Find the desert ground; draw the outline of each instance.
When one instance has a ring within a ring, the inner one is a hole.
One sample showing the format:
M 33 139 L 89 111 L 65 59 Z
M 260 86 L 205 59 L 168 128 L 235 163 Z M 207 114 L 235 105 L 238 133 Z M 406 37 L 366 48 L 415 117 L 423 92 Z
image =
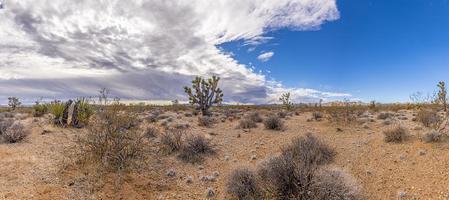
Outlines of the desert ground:
M 150 122 L 145 118 L 153 112 L 150 110 L 139 113 L 141 125 L 145 127 L 152 126 L 160 130 L 159 135 L 169 126 L 182 126 L 186 133 L 202 135 L 209 140 L 215 149 L 215 154 L 207 155 L 201 163 L 187 163 L 177 158 L 176 154 L 163 151 L 160 137 L 156 135 L 144 140 L 146 159 L 134 170 L 118 173 L 114 173 L 91 167 L 77 164 L 77 140 L 86 133 L 87 129 L 64 128 L 50 125 L 48 116 L 35 118 L 27 114 L 16 114 L 12 117 L 26 125 L 31 134 L 21 142 L 11 144 L 4 142 L 0 144 L 0 199 L 205 199 L 207 190 L 212 189 L 214 193 L 213 199 L 234 199 L 226 191 L 228 177 L 233 169 L 243 166 L 255 169 L 259 162 L 279 153 L 282 146 L 289 144 L 293 138 L 311 133 L 334 149 L 336 153 L 335 161 L 331 165 L 338 167 L 351 174 L 362 190 L 365 199 L 449 199 L 449 146 L 448 142 L 426 143 L 421 138 L 429 130 L 413 120 L 416 110 L 400 110 L 394 115 L 384 120 L 377 118 L 378 113 L 367 112 L 351 124 L 331 122 L 325 119 L 318 121 L 311 120 L 312 112 L 291 112 L 284 118 L 285 128 L 280 131 L 266 129 L 262 123 L 257 123 L 257 128 L 245 129 L 239 128 L 239 118 L 245 118 L 250 111 L 237 111 L 233 117 L 225 117 L 221 112 L 215 112 L 213 116 L 218 120 L 209 127 L 198 126 L 198 117 L 187 113 L 191 111 L 163 111 L 155 122 Z M 400 124 L 408 130 L 408 138 L 400 143 L 388 143 L 384 141 L 383 131 L 391 126 L 390 124 Z M 263 118 L 275 111 L 260 111 Z M 214 180 L 204 180 L 203 176 L 214 176 Z

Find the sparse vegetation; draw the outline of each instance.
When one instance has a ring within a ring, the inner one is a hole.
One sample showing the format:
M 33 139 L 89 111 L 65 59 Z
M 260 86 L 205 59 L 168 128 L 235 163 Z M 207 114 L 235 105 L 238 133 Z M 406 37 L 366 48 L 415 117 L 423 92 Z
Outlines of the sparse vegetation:
M 142 158 L 145 145 L 143 143 L 143 135 L 139 133 L 134 125 L 135 117 L 132 115 L 121 113 L 118 105 L 113 105 L 98 113 L 93 119 L 93 123 L 88 126 L 88 131 L 87 135 L 78 141 L 82 151 L 82 154 L 86 161 L 93 163 L 98 164 L 106 169 L 114 171 L 121 171 L 135 167 L 137 162 Z
M 200 77 L 196 77 L 192 82 L 192 87 L 193 88 L 185 87 L 183 88 L 189 97 L 189 101 L 191 105 L 196 105 L 197 110 L 201 111 L 203 116 L 206 115 L 211 115 L 208 111 L 210 107 L 214 104 L 220 104 L 223 100 L 223 94 L 220 88 L 218 88 L 218 83 L 220 78 L 216 76 L 211 76 L 213 77 L 206 80 Z M 192 90 L 192 89 L 196 91 L 194 93 Z
M 253 120 L 249 119 L 241 119 L 239 123 L 239 128 L 246 129 L 256 128 L 257 126 L 257 125 Z
M 208 116 L 201 116 L 199 117 L 198 118 L 198 125 L 204 127 L 211 127 L 214 123 L 214 119 L 212 117 Z
M 442 120 L 436 111 L 430 110 L 420 110 L 417 115 L 416 118 L 417 121 L 421 123 L 426 127 L 431 128 L 438 128 Z
M 378 114 L 377 119 L 384 120 L 388 119 L 394 116 L 392 113 L 388 112 L 382 112 Z
M 259 123 L 263 121 L 263 119 L 260 115 L 259 112 L 251 112 L 253 113 L 249 114 L 249 118 L 254 122 Z
M 266 129 L 273 130 L 283 130 L 284 128 L 284 124 L 282 120 L 282 119 L 277 116 L 270 116 L 264 121 L 264 125 Z
M 48 112 L 48 108 L 46 104 L 42 103 L 39 99 L 38 102 L 37 100 L 33 106 L 33 116 L 36 117 L 40 117 L 47 113 Z
M 312 119 L 316 121 L 321 121 L 322 117 L 323 119 L 323 114 L 320 112 L 316 111 L 312 113 Z
M 438 100 L 437 98 L 438 103 L 442 104 L 444 111 L 447 112 L 447 90 L 445 86 L 445 82 L 444 81 L 440 81 L 437 86 L 438 86 L 439 91 L 438 92 Z
M 402 126 L 398 125 L 397 125 L 388 129 L 383 132 L 385 137 L 384 140 L 387 142 L 399 143 L 405 141 L 407 137 L 408 133 L 407 129 Z
M 62 121 L 61 121 L 64 111 L 64 109 L 65 105 L 60 101 L 54 100 L 56 101 L 54 101 L 47 105 L 48 110 L 53 116 L 53 123 L 56 125 L 61 125 L 62 123 Z
M 186 162 L 193 163 L 201 162 L 203 160 L 203 156 L 208 154 L 212 154 L 216 152 L 210 143 L 204 136 L 199 135 L 195 135 L 187 138 L 185 144 L 181 146 L 180 152 L 178 156 L 180 159 Z
M 261 199 L 262 195 L 262 192 L 258 184 L 256 175 L 254 172 L 247 168 L 240 168 L 233 171 L 232 172 L 227 183 L 227 192 L 235 197 L 240 200 L 256 200 Z
M 180 130 L 170 130 L 165 133 L 161 135 L 161 142 L 164 146 L 164 149 L 169 152 L 173 152 L 177 151 L 182 148 L 183 143 L 182 139 L 185 134 L 184 131 Z
M 435 130 L 431 131 L 427 133 L 423 136 L 422 140 L 427 143 L 436 142 L 440 142 L 442 140 L 443 136 L 443 134 Z
M 4 141 L 8 143 L 16 143 L 21 141 L 27 137 L 30 133 L 28 130 L 26 130 L 23 124 L 17 122 L 15 123 L 14 123 L 5 130 L 1 135 Z
M 302 137 L 293 139 L 292 144 L 283 149 L 282 154 L 294 157 L 294 159 L 301 160 L 302 162 L 311 163 L 319 165 L 330 164 L 333 160 L 335 155 L 335 151 L 331 148 L 326 145 L 326 144 L 319 140 L 310 133 L 309 133 Z

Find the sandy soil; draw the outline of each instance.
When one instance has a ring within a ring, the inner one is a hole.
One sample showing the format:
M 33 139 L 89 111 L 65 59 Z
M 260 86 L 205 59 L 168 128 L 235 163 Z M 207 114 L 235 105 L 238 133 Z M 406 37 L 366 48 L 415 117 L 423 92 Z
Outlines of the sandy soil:
M 228 199 L 226 192 L 226 183 L 229 173 L 238 166 L 254 167 L 262 160 L 277 154 L 282 146 L 290 143 L 291 139 L 311 132 L 331 146 L 338 152 L 334 164 L 352 174 L 362 186 L 367 199 L 397 199 L 399 191 L 405 192 L 405 199 L 449 199 L 449 143 L 424 143 L 418 138 L 427 131 L 414 128 L 420 125 L 410 120 L 413 114 L 409 111 L 403 111 L 408 120 L 397 120 L 409 129 L 411 136 L 406 142 L 399 144 L 384 143 L 382 131 L 389 126 L 383 125 L 383 120 L 374 120 L 363 125 L 341 125 L 329 123 L 325 120 L 318 122 L 306 122 L 311 113 L 303 113 L 299 116 L 292 116 L 285 120 L 287 129 L 281 132 L 265 130 L 260 123 L 257 128 L 247 131 L 236 128 L 238 121 L 219 123 L 210 128 L 197 127 L 197 117 L 186 117 L 181 114 L 174 117 L 174 121 L 191 124 L 189 132 L 195 134 L 202 134 L 211 139 L 217 150 L 216 155 L 208 156 L 203 164 L 187 164 L 177 159 L 175 155 L 154 154 L 153 163 L 123 177 L 119 185 L 107 176 L 88 178 L 84 170 L 79 172 L 74 169 L 67 169 L 67 163 L 73 160 L 67 152 L 72 148 L 77 136 L 83 134 L 84 130 L 55 128 L 47 124 L 42 120 L 25 119 L 24 123 L 32 130 L 32 134 L 23 142 L 15 144 L 0 144 L 0 199 L 205 199 L 207 188 L 214 188 L 218 199 Z M 218 179 L 214 182 L 205 182 L 200 180 L 200 176 L 209 175 L 219 171 Z M 98 182 L 101 178 L 106 179 L 98 188 L 91 191 L 87 185 L 89 181 Z M 167 177 L 165 173 L 172 168 L 176 173 L 176 177 Z M 193 183 L 186 183 L 186 176 L 193 176 Z M 158 142 L 157 138 L 147 142 L 153 144 Z M 48 133 L 42 134 L 44 128 Z M 336 130 L 341 127 L 342 132 Z

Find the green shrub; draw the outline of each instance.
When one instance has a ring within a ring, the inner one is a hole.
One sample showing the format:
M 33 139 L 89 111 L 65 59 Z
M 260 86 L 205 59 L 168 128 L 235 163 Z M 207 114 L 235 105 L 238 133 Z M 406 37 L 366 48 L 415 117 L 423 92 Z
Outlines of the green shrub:
M 60 101 L 56 101 L 56 100 L 47 105 L 47 108 L 50 113 L 54 116 L 54 120 L 53 123 L 55 124 L 59 124 L 62 122 L 60 121 L 63 114 L 65 105 Z
M 82 125 L 88 125 L 91 117 L 94 113 L 94 111 L 93 107 L 89 102 L 87 99 L 83 98 L 78 101 L 78 109 L 77 118 L 78 122 Z
M 41 104 L 43 103 L 36 102 L 35 106 L 34 104 L 33 107 L 33 116 L 36 117 L 40 117 L 47 113 L 48 111 L 48 109 L 46 104 Z

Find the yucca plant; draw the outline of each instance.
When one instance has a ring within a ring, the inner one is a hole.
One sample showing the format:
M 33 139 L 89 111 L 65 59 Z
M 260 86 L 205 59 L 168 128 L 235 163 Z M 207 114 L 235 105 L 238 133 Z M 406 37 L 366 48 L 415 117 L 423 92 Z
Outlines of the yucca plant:
M 61 119 L 64 112 L 65 104 L 60 101 L 56 100 L 48 104 L 47 105 L 48 110 L 52 115 L 53 113 L 54 119 L 53 124 L 61 124 Z
M 82 98 L 78 100 L 77 105 L 78 106 L 77 115 L 78 124 L 82 126 L 87 125 L 88 125 L 90 118 L 94 113 L 94 109 L 93 107 L 86 98 Z

